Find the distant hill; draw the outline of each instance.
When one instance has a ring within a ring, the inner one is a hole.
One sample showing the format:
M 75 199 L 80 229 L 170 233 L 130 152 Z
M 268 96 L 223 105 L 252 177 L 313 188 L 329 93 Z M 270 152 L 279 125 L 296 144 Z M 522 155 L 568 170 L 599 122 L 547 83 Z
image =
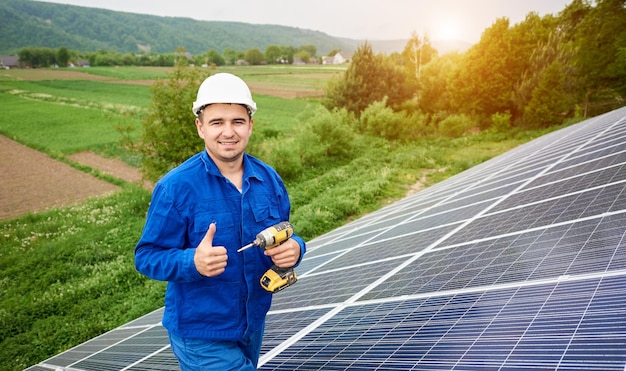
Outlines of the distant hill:
M 222 53 L 227 47 L 240 52 L 256 47 L 263 51 L 268 45 L 291 46 L 315 45 L 319 55 L 323 55 L 334 49 L 352 52 L 365 41 L 334 37 L 318 31 L 275 25 L 260 25 L 236 22 L 200 21 L 189 18 L 155 16 L 60 4 L 33 1 L 0 0 L 0 55 L 15 54 L 23 47 L 41 47 L 58 48 L 63 46 L 69 49 L 83 51 L 111 50 L 122 53 L 137 52 L 171 53 L 181 46 L 192 54 L 200 54 L 212 49 Z M 383 41 L 369 41 L 375 51 L 384 53 L 401 52 L 407 40 L 395 40 Z

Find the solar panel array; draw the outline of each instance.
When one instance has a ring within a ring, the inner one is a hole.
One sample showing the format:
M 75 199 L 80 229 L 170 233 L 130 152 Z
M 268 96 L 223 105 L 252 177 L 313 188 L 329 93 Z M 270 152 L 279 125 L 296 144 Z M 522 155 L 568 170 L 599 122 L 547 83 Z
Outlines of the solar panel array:
M 276 295 L 267 322 L 259 369 L 264 370 L 589 370 L 626 370 L 626 107 L 539 138 L 309 242 L 307 256 L 298 269 L 299 283 Z M 167 334 L 161 325 L 161 309 L 30 368 L 30 370 L 72 369 L 93 370 L 178 370 L 177 363 L 169 348 Z

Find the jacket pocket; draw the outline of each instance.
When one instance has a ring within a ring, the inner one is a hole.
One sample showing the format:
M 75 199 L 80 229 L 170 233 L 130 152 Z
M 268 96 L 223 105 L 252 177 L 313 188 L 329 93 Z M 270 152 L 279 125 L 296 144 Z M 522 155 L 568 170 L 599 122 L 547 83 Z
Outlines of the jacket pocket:
M 193 241 L 190 241 L 194 247 L 197 246 L 207 233 L 209 227 L 212 222 L 216 222 L 216 232 L 213 241 L 213 246 L 227 246 L 235 241 L 238 241 L 238 232 L 233 221 L 231 214 L 226 212 L 217 213 L 213 212 L 198 213 L 194 217 L 192 233 L 192 237 Z
M 275 202 L 268 196 L 258 196 L 250 200 L 250 207 L 253 212 L 256 223 L 261 223 L 269 221 L 276 222 L 281 221 L 279 205 Z

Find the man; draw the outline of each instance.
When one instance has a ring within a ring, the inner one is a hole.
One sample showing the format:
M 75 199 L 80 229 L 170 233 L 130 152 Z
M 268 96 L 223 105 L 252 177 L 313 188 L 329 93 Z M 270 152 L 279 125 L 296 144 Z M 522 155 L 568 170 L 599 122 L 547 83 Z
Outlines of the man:
M 270 307 L 272 295 L 260 286 L 259 279 L 272 264 L 285 268 L 297 265 L 305 252 L 305 242 L 295 234 L 282 245 L 266 251 L 256 247 L 239 253 L 237 249 L 253 241 L 257 233 L 279 222 L 290 219 L 290 201 L 282 180 L 272 168 L 245 152 L 252 130 L 256 105 L 245 82 L 232 74 L 220 73 L 209 77 L 200 85 L 193 107 L 198 135 L 204 140 L 205 149 L 165 175 L 155 186 L 142 235 L 135 249 L 135 264 L 138 271 L 153 279 L 167 281 L 163 325 L 168 331 L 172 348 L 183 370 L 255 370 L 258 362 L 266 314 Z

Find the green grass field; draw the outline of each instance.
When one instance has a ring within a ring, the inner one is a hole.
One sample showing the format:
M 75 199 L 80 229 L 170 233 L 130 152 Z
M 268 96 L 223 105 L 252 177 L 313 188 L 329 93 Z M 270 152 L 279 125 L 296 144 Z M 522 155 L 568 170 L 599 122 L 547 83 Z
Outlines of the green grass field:
M 165 284 L 147 279 L 136 272 L 133 263 L 133 248 L 140 235 L 150 196 L 149 191 L 127 183 L 120 192 L 110 196 L 95 198 L 76 206 L 51 210 L 0 222 L 0 365 L 7 370 L 21 370 L 162 306 Z M 458 139 L 430 138 L 419 142 L 403 144 L 388 142 L 378 138 L 360 138 L 362 150 L 357 157 L 340 163 L 325 163 L 286 183 L 293 205 L 293 222 L 301 235 L 309 239 L 403 197 L 411 186 L 421 179 L 427 186 L 475 165 L 541 134 L 537 132 L 510 138 L 493 137 L 486 133 Z M 27 71 L 18 71 L 14 77 L 3 72 L 0 78 L 0 104 L 3 108 L 0 124 L 0 133 L 32 147 L 59 157 L 85 150 L 116 155 L 124 151 L 116 148 L 122 136 L 117 127 L 121 125 L 134 129 L 132 139 L 138 139 L 141 122 L 150 105 L 150 87 L 143 85 L 123 84 L 79 78 L 72 80 L 50 78 L 39 81 L 26 81 Z M 305 123 L 302 113 L 320 104 L 314 100 L 290 99 L 255 93 L 254 97 L 259 107 L 255 128 L 269 138 L 272 130 L 294 136 Z M 320 68 L 243 68 L 230 71 L 250 79 L 253 83 L 278 84 L 283 89 L 314 91 L 338 71 Z M 80 74 L 95 74 L 118 80 L 138 80 L 166 76 L 167 70 L 132 68 L 92 68 Z

